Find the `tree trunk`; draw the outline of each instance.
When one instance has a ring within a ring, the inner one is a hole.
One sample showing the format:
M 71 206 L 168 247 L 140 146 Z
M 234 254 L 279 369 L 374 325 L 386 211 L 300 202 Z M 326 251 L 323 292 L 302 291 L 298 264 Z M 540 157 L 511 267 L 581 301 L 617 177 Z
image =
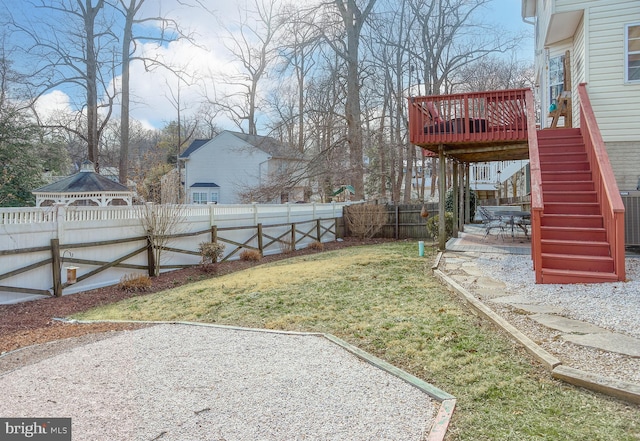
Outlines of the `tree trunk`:
M 128 173 L 129 138 L 130 138 L 129 130 L 130 106 L 130 52 L 133 35 L 132 30 L 134 18 L 137 9 L 135 4 L 137 0 L 130 0 L 129 6 L 126 10 L 125 23 L 122 45 L 122 62 L 121 119 L 120 149 L 119 158 L 119 182 L 124 185 L 127 185 Z

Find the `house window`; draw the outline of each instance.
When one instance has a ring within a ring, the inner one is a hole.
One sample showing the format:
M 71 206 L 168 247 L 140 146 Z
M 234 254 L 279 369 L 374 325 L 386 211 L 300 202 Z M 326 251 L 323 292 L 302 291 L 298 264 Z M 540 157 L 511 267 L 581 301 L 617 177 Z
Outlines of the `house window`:
M 625 50 L 626 54 L 625 61 L 626 61 L 625 78 L 626 82 L 640 82 L 640 24 L 626 25 L 625 42 Z
M 552 103 L 556 102 L 558 98 L 563 91 L 564 87 L 564 55 L 556 57 L 550 58 L 549 63 L 549 102 Z
M 193 203 L 196 204 L 206 204 L 207 202 L 207 193 L 205 192 L 193 192 L 192 195 Z
M 219 193 L 216 191 L 215 191 L 211 193 L 211 198 L 210 202 L 217 203 L 215 204 L 219 203 Z

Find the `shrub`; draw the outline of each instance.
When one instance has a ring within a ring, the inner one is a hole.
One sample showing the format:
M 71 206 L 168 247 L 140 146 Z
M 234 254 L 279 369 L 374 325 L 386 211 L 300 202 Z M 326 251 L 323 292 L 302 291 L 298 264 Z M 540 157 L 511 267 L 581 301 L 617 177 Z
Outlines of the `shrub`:
M 283 238 L 279 240 L 279 242 L 280 250 L 282 254 L 286 254 L 290 253 L 294 251 L 294 247 L 291 240 Z
M 438 239 L 439 227 L 439 215 L 434 215 L 427 220 L 426 227 L 429 234 L 434 240 Z M 449 212 L 445 212 L 445 226 L 446 240 L 452 237 L 453 233 L 453 214 Z
M 477 195 L 475 191 L 472 188 L 470 191 L 470 219 L 473 220 L 475 216 Z M 453 190 L 449 189 L 446 193 L 445 200 L 445 212 L 453 212 Z M 466 192 L 464 188 L 459 191 L 463 192 L 463 201 L 467 202 L 466 201 Z
M 322 242 L 318 241 L 314 241 L 309 244 L 307 248 L 311 249 L 312 250 L 321 251 L 324 249 L 324 245 Z
M 245 250 L 240 253 L 240 260 L 245 261 L 258 261 L 262 258 L 261 253 L 257 250 Z
M 359 204 L 350 206 L 344 210 L 345 218 L 349 232 L 353 235 L 359 238 L 371 238 L 376 234 L 386 225 L 388 217 L 387 207 L 383 205 L 365 204 Z
M 204 242 L 199 244 L 199 251 L 201 255 L 201 263 L 204 265 L 217 263 L 219 259 L 223 256 L 225 245 L 215 242 Z
M 150 277 L 148 275 L 138 274 L 125 274 L 120 280 L 118 287 L 120 289 L 129 292 L 144 292 L 148 290 L 152 285 Z

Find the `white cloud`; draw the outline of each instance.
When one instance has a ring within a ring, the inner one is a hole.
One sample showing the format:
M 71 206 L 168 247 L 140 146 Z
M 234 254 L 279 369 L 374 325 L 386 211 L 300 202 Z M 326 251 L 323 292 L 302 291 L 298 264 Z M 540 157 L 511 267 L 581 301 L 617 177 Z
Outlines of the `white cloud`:
M 52 116 L 62 113 L 73 113 L 70 97 L 65 92 L 58 90 L 54 90 L 41 96 L 37 101 L 35 105 L 36 110 L 39 116 L 43 120 L 47 120 Z

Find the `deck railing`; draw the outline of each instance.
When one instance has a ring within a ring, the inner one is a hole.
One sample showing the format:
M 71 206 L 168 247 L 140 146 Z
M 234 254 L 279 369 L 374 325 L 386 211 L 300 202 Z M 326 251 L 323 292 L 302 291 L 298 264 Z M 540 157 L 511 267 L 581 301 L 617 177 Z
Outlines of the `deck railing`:
M 529 89 L 511 89 L 508 90 L 419 97 L 409 97 L 409 123 L 410 141 L 417 145 L 425 145 L 504 142 L 515 141 L 523 142 L 527 140 L 528 127 L 526 113 L 526 95 Z
M 620 281 L 625 281 L 625 259 L 624 216 L 625 210 L 603 140 L 586 89 L 586 83 L 581 83 L 578 87 L 578 92 L 580 107 L 580 114 L 581 130 L 592 172 L 594 183 L 604 220 L 604 224 L 607 234 L 607 238 L 611 248 L 611 255 L 614 260 L 614 271 Z

